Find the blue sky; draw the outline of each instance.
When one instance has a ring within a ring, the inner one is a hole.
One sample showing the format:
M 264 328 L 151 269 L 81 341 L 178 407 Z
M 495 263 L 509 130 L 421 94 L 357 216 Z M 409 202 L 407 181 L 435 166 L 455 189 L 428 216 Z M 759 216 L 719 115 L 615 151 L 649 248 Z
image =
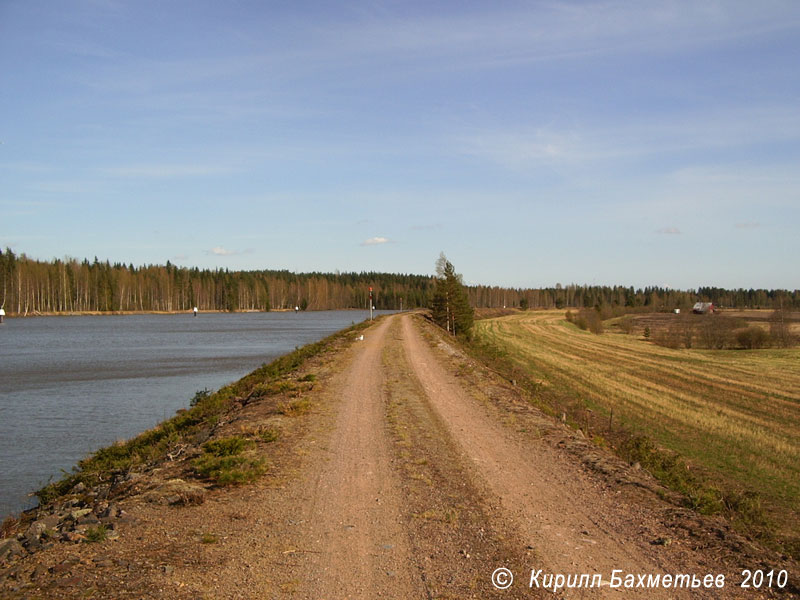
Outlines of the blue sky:
M 794 1 L 524 2 L 291 2 L 235 1 L 0 0 L 0 245 L 42 260 L 68 256 L 216 268 L 430 273 L 443 250 L 468 282 L 526 287 L 571 283 L 643 285 L 800 288 L 800 4 Z

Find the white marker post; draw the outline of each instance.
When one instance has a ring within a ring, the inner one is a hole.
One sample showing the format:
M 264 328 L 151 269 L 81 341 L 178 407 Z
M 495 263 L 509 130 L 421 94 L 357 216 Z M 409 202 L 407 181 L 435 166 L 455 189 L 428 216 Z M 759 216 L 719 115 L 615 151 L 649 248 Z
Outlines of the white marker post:
M 0 308 L 0 324 L 2 324 L 4 320 L 5 314 L 6 314 L 3 308 Z
M 198 313 L 198 307 L 195 306 L 193 309 L 193 316 L 196 317 L 197 317 Z

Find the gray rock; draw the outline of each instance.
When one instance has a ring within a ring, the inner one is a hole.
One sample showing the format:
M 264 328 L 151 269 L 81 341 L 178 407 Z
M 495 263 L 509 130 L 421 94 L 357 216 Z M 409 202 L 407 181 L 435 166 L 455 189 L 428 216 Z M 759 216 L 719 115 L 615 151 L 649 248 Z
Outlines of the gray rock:
M 0 540 L 0 561 L 11 560 L 15 558 L 24 556 L 26 554 L 24 549 L 20 543 L 14 538 L 9 538 Z
M 119 515 L 120 511 L 119 507 L 115 504 L 111 503 L 99 516 L 101 517 L 115 518 Z
M 38 540 L 41 536 L 48 528 L 44 522 L 40 521 L 36 521 L 30 525 L 24 534 L 27 541 Z
M 46 529 L 49 530 L 56 529 L 60 523 L 61 517 L 55 514 L 51 514 L 44 517 L 36 522 L 44 524 Z
M 37 538 L 25 538 L 27 539 L 23 542 L 23 546 L 30 552 L 35 552 L 42 549 L 42 545 L 41 541 Z
M 146 493 L 143 497 L 150 502 L 161 504 L 176 505 L 202 504 L 205 498 L 206 491 L 202 486 L 179 479 L 172 479 L 163 483 L 156 488 Z
M 76 523 L 79 525 L 96 525 L 100 523 L 100 519 L 98 519 L 94 514 L 91 513 L 79 518 Z
M 91 513 L 93 510 L 85 508 L 83 509 L 72 510 L 69 515 L 69 519 L 77 522 L 80 518 L 85 516 Z

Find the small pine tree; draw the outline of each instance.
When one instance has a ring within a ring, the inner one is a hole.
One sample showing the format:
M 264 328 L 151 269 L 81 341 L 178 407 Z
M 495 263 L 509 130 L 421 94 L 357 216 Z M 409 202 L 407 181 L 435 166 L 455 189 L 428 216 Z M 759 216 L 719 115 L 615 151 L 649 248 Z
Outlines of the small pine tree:
M 453 335 L 460 335 L 469 336 L 473 323 L 473 310 L 469 303 L 468 297 L 463 285 L 460 275 L 456 274 L 454 267 L 442 253 L 436 263 L 437 280 L 430 308 L 431 309 L 433 321 Z

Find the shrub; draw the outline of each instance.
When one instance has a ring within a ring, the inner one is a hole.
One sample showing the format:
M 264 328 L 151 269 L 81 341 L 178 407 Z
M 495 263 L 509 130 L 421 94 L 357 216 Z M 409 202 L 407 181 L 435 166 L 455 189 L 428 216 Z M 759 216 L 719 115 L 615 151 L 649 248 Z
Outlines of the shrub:
M 759 327 L 754 325 L 753 325 L 741 330 L 736 333 L 736 337 L 737 341 L 742 348 L 749 349 L 759 349 L 766 345 L 769 336 L 766 331 Z
M 602 317 L 599 310 L 585 308 L 580 310 L 576 324 L 582 329 L 587 329 L 593 333 L 598 335 L 603 333 L 603 328 Z
M 244 456 L 217 456 L 205 454 L 194 461 L 194 467 L 197 474 L 208 479 L 221 486 L 234 485 L 246 483 L 253 481 L 267 470 L 263 460 Z
M 624 316 L 618 321 L 618 325 L 621 331 L 626 334 L 630 334 L 633 332 L 634 324 L 632 317 L 628 316 Z
M 770 327 L 770 338 L 773 345 L 777 347 L 791 347 L 797 344 L 797 338 L 791 334 L 790 328 L 791 316 L 788 311 L 779 309 L 773 312 L 769 319 Z
M 86 537 L 89 542 L 101 542 L 106 540 L 107 536 L 107 532 L 106 525 L 102 524 L 93 527 L 89 527 L 86 532 Z
M 269 428 L 264 430 L 259 433 L 259 437 L 262 441 L 266 443 L 270 443 L 275 441 L 280 437 L 280 433 L 277 429 Z
M 231 437 L 218 439 L 207 442 L 203 444 L 204 452 L 218 457 L 231 456 L 237 455 L 247 448 L 252 446 L 253 442 L 237 435 Z
M 266 468 L 263 460 L 242 454 L 245 449 L 253 446 L 254 442 L 238 436 L 234 436 L 206 442 L 203 446 L 204 454 L 192 463 L 197 474 L 210 480 L 221 486 L 245 483 L 252 481 L 265 472 Z
M 302 398 L 282 404 L 279 409 L 280 413 L 286 416 L 298 416 L 307 412 L 311 409 L 311 402 L 307 399 Z
M 723 349 L 731 346 L 734 338 L 734 332 L 739 323 L 737 320 L 715 314 L 702 316 L 699 321 L 699 336 L 703 347 L 710 349 Z
M 190 406 L 193 407 L 202 401 L 208 398 L 212 393 L 211 389 L 206 388 L 196 391 L 194 395 L 190 401 Z

